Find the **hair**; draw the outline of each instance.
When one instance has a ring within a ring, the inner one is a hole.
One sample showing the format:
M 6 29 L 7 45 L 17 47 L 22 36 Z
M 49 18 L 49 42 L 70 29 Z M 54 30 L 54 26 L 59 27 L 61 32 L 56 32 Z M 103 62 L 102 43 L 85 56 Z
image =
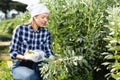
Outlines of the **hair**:
M 34 24 L 34 19 L 32 18 L 26 23 L 31 25 Z
M 30 19 L 26 24 L 32 25 L 32 27 L 35 23 L 34 17 L 31 17 Z
M 31 17 L 27 23 L 28 24 L 32 25 L 36 23 L 35 22 L 34 17 L 37 17 L 39 15 L 35 15 L 37 16 Z
M 35 21 L 34 17 L 29 18 L 31 19 L 25 24 L 27 24 L 31 25 L 34 29 L 35 25 L 37 25 Z

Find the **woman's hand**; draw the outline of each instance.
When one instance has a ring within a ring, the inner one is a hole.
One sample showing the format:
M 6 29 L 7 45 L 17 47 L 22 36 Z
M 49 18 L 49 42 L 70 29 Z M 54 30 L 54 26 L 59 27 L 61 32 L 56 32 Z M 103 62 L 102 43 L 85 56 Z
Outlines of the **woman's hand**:
M 41 61 L 45 59 L 45 53 L 43 51 L 39 50 L 33 50 L 33 52 L 32 50 L 30 54 L 29 51 L 26 51 L 24 56 L 25 58 L 25 60 L 32 60 L 33 62 L 37 62 Z

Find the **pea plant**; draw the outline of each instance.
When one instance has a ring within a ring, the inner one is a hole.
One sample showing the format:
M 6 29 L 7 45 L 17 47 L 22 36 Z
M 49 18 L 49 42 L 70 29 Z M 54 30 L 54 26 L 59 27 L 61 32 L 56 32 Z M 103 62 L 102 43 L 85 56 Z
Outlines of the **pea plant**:
M 40 2 L 46 4 L 49 8 L 51 12 L 50 15 L 48 25 L 47 25 L 50 30 L 51 30 L 52 34 L 53 41 L 52 48 L 54 53 L 57 54 L 57 53 L 62 55 L 63 56 L 69 56 L 66 54 L 72 51 L 76 52 L 75 53 L 75 57 L 76 55 L 80 55 L 84 57 L 84 58 L 92 68 L 91 70 L 87 69 L 89 73 L 90 72 L 95 72 L 94 70 L 98 71 L 103 70 L 100 68 L 103 60 L 103 57 L 100 53 L 106 50 L 105 44 L 106 45 L 107 43 L 102 39 L 105 37 L 108 32 L 106 28 L 104 27 L 103 27 L 107 22 L 105 16 L 107 16 L 106 12 L 104 11 L 106 10 L 108 6 L 112 6 L 117 3 L 118 0 L 40 0 Z M 79 67 L 69 66 L 70 70 L 72 67 L 73 69 L 76 68 L 80 70 L 85 66 Z M 66 64 L 61 64 L 61 66 L 64 66 Z M 85 76 L 81 76 L 82 79 Z M 85 80 L 91 80 L 86 78 Z M 96 74 L 96 72 L 94 75 L 95 78 Z M 65 71 L 63 67 L 63 71 Z M 104 75 L 103 73 L 100 74 Z M 70 60 L 71 62 L 73 61 L 71 60 Z M 81 74 L 80 72 L 79 76 Z M 99 79 L 102 80 L 104 80 L 103 79 Z M 88 76 L 87 74 L 86 76 Z M 89 76 L 91 76 L 90 74 Z M 101 76 L 99 77 L 101 78 Z M 98 80 L 98 78 L 96 79 Z M 72 71 L 71 72 L 72 74 Z
M 107 69 L 111 71 L 105 76 L 109 79 L 111 77 L 115 79 L 116 80 L 120 80 L 120 7 L 109 7 L 106 11 L 108 14 L 109 15 L 105 17 L 108 19 L 108 24 L 104 26 L 108 28 L 110 32 L 109 33 L 109 34 L 105 39 L 108 43 L 107 47 L 106 45 L 107 51 L 103 53 L 105 61 L 103 64 L 103 65 L 107 66 Z
M 41 64 L 39 64 L 41 73 L 41 75 L 43 78 L 43 80 L 71 80 L 71 78 L 74 80 L 87 80 L 85 79 L 89 80 L 93 80 L 92 76 L 91 78 L 92 74 L 92 71 L 87 70 L 92 68 L 88 65 L 88 62 L 82 57 L 84 56 L 75 56 L 73 51 L 72 53 L 71 51 L 71 55 L 70 55 L 66 57 L 64 57 L 60 55 L 55 55 L 56 57 L 56 59 L 54 60 L 50 58 L 45 60 L 45 62 Z M 83 67 L 84 65 L 84 69 Z M 81 68 L 78 68 L 79 67 Z

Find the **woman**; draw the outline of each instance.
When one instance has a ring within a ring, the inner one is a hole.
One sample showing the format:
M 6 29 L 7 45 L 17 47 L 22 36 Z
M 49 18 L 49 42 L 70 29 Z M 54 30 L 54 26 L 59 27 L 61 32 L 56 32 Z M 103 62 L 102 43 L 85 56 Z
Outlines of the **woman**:
M 25 51 L 32 50 L 38 50 L 42 51 L 42 52 L 47 58 L 52 55 L 52 52 L 50 47 L 51 41 L 50 32 L 43 26 L 47 23 L 49 15 L 49 10 L 45 5 L 41 4 L 34 4 L 36 5 L 31 5 L 27 7 L 27 9 L 31 15 L 31 18 L 29 23 L 27 24 L 18 25 L 14 30 L 10 47 L 9 53 L 11 57 L 14 61 L 14 64 L 12 68 L 12 74 L 14 79 L 19 80 L 42 80 L 42 78 L 40 76 L 39 68 L 38 66 L 39 60 L 36 61 L 34 57 L 33 59 L 32 56 Z

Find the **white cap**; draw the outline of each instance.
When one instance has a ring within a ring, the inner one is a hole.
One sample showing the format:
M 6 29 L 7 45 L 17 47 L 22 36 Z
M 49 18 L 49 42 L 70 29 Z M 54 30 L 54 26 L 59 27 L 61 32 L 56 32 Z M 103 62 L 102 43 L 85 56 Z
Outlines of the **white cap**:
M 26 9 L 30 12 L 31 16 L 32 17 L 33 17 L 40 14 L 44 13 L 48 13 L 49 15 L 50 12 L 48 8 L 43 4 L 31 4 L 33 5 L 28 5 Z

